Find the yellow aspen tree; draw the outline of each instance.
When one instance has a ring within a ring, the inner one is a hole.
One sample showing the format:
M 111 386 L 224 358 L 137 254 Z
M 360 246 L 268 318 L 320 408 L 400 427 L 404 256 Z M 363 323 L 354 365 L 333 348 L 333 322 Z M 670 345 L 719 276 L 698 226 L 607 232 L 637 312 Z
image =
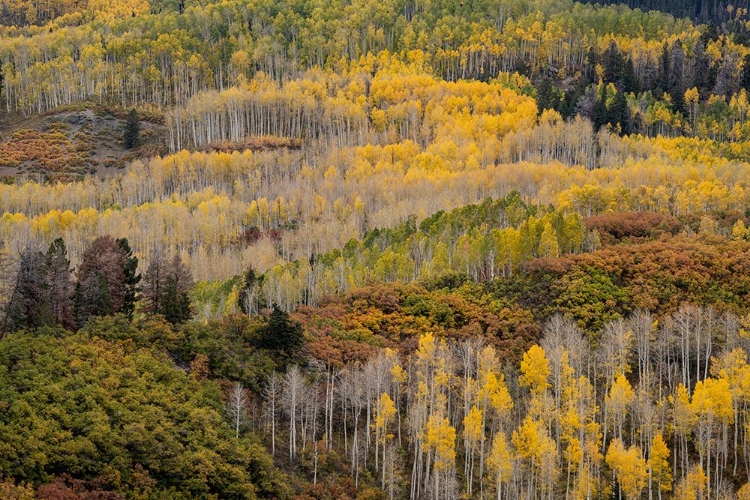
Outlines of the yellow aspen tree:
M 706 496 L 708 483 L 708 479 L 701 465 L 697 464 L 692 467 L 687 475 L 677 486 L 675 490 L 674 500 L 703 500 Z
M 601 451 L 602 434 L 600 425 L 597 421 L 598 407 L 595 403 L 594 388 L 585 376 L 581 376 L 577 379 L 572 379 L 564 391 L 565 411 L 561 416 L 562 441 L 566 446 L 563 452 L 563 456 L 568 463 L 566 487 L 567 492 L 573 492 L 575 498 L 591 498 L 603 490 L 598 483 L 599 479 L 599 468 L 603 458 Z
M 506 384 L 504 374 L 500 373 L 499 376 L 495 376 L 495 374 L 491 374 L 489 378 L 494 380 L 493 384 L 494 388 L 490 393 L 491 406 L 497 418 L 501 421 L 507 418 L 514 406 L 514 403 Z
M 396 407 L 396 413 L 398 420 L 397 425 L 399 446 L 401 443 L 401 421 L 400 400 L 404 385 L 408 379 L 408 373 L 401 365 L 395 362 L 391 368 L 390 372 L 392 379 L 394 396 L 396 399 L 395 403 Z
M 484 428 L 483 423 L 484 419 L 483 412 L 475 406 L 472 406 L 463 421 L 464 429 L 464 433 L 465 451 L 466 455 L 464 471 L 467 483 L 467 494 L 472 495 L 473 490 L 475 457 L 478 444 L 484 440 Z
M 533 395 L 537 396 L 544 393 L 549 386 L 548 379 L 550 372 L 549 361 L 543 348 L 538 345 L 532 345 L 524 355 L 520 366 L 521 370 L 521 375 L 519 378 L 519 384 L 523 387 L 529 387 Z
M 580 433 L 581 424 L 578 413 L 576 412 L 575 407 L 571 406 L 558 417 L 561 425 L 561 440 L 565 445 L 563 452 L 563 458 L 566 462 L 567 468 L 566 493 L 571 490 L 571 478 L 573 471 L 578 470 L 583 460 L 583 451 L 579 437 Z
M 495 484 L 497 492 L 497 499 L 502 500 L 502 485 L 508 481 L 511 477 L 513 472 L 513 459 L 511 451 L 507 441 L 507 435 L 503 432 L 499 432 L 494 435 L 491 451 L 488 460 L 488 468 L 493 474 L 495 480 Z
M 690 402 L 689 394 L 685 385 L 679 384 L 676 390 L 674 397 L 669 397 L 673 404 L 674 420 L 675 431 L 679 438 L 679 453 L 682 471 L 688 471 L 688 437 L 693 431 L 697 422 L 697 418 L 693 407 Z
M 559 256 L 559 245 L 557 239 L 557 234 L 552 225 L 548 220 L 544 225 L 544 228 L 540 237 L 538 249 L 538 256 L 547 258 Z
M 535 495 L 539 492 L 549 492 L 556 479 L 557 471 L 555 460 L 557 455 L 555 443 L 549 436 L 543 423 L 527 415 L 522 425 L 512 433 L 511 440 L 514 448 L 525 467 L 526 474 L 523 479 L 527 495 Z
M 433 453 L 433 469 L 434 475 L 433 492 L 434 498 L 450 498 L 450 480 L 454 469 L 456 456 L 455 449 L 456 432 L 454 427 L 451 426 L 448 419 L 437 415 L 431 415 L 427 422 L 424 444 L 424 446 L 429 453 Z M 442 491 L 441 488 L 441 477 L 442 479 Z
M 609 392 L 605 397 L 605 404 L 607 408 L 607 412 L 611 417 L 616 438 L 623 440 L 623 426 L 633 399 L 633 390 L 627 378 L 621 373 L 615 380 Z
M 696 124 L 698 105 L 700 99 L 699 90 L 695 87 L 686 90 L 684 96 L 685 101 L 689 106 L 690 121 L 692 126 L 693 134 L 697 133 L 696 132 Z
M 488 346 L 479 353 L 478 361 L 479 365 L 478 369 L 479 389 L 476 395 L 476 402 L 482 411 L 483 420 L 481 428 L 485 429 L 488 425 L 487 420 L 492 414 L 492 421 L 489 425 L 494 429 L 504 429 L 507 419 L 513 407 L 513 401 L 508 390 L 503 373 L 499 372 L 500 364 L 494 348 Z M 483 433 L 480 440 L 479 462 L 479 476 L 481 479 L 484 475 L 485 447 L 486 441 Z
M 672 490 L 672 483 L 671 466 L 667 460 L 670 454 L 669 449 L 663 439 L 661 433 L 657 433 L 654 437 L 651 444 L 650 456 L 648 460 L 649 478 L 649 497 L 652 498 L 652 488 L 656 487 L 659 500 L 661 500 L 663 492 L 668 492 Z
M 634 500 L 639 499 L 642 491 L 645 488 L 648 474 L 646 462 L 641 455 L 641 451 L 637 446 L 632 446 L 626 450 L 620 439 L 616 438 L 611 441 L 606 456 L 606 462 L 612 471 L 622 491 L 628 500 Z
M 548 419 L 544 418 L 549 411 L 546 399 L 549 386 L 548 380 L 550 373 L 549 361 L 543 348 L 537 345 L 533 345 L 529 349 L 523 356 L 521 363 L 521 374 L 519 378 L 519 384 L 523 387 L 529 387 L 531 392 L 531 400 L 529 404 L 529 414 L 537 418 L 543 418 L 546 422 Z
M 389 441 L 394 436 L 388 433 L 388 426 L 394 418 L 396 411 L 395 405 L 388 394 L 385 392 L 381 394 L 378 406 L 378 413 L 375 420 L 376 437 L 376 441 L 382 445 L 382 475 L 381 488 L 385 490 L 386 472 L 386 449 Z M 376 455 L 379 453 L 376 448 Z
M 732 395 L 726 373 L 722 371 L 722 377 L 717 379 L 709 378 L 696 383 L 691 402 L 691 406 L 697 418 L 697 422 L 694 433 L 696 447 L 700 456 L 700 462 L 705 465 L 705 472 L 709 490 L 711 489 L 712 465 L 712 454 L 716 455 L 717 461 L 714 465 L 717 476 L 721 475 L 723 463 L 722 454 L 726 448 L 727 428 L 733 421 L 734 416 Z M 719 453 L 714 453 L 713 445 L 717 446 Z M 720 438 L 725 441 L 722 443 L 717 442 Z
M 748 230 L 741 218 L 735 223 L 732 228 L 732 240 L 739 241 L 746 240 L 748 237 Z

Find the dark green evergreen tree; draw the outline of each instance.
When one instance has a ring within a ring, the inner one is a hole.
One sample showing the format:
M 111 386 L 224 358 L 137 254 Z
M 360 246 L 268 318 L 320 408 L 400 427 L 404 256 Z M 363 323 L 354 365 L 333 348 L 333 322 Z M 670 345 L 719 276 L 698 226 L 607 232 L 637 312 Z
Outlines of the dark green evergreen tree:
M 125 148 L 130 149 L 134 147 L 138 144 L 140 133 L 140 121 L 137 112 L 134 107 L 127 116 L 123 138 Z
M 717 66 L 711 63 L 711 59 L 705 51 L 705 45 L 701 42 L 695 47 L 694 66 L 695 68 L 693 80 L 691 87 L 696 87 L 699 91 L 700 95 L 708 95 L 713 89 L 715 85 L 718 72 Z
M 93 240 L 84 252 L 78 274 L 78 282 L 75 295 L 76 323 L 80 328 L 90 316 L 101 316 L 122 313 L 131 318 L 141 276 L 137 274 L 138 260 L 133 254 L 127 239 L 113 239 L 109 234 Z
M 634 68 L 632 60 L 629 57 L 624 64 L 623 71 L 620 88 L 623 92 L 628 93 L 637 92 L 640 90 L 638 80 Z
M 141 288 L 145 311 L 151 313 L 160 313 L 162 304 L 161 303 L 164 292 L 165 279 L 168 274 L 165 262 L 161 252 L 155 252 L 152 256 L 144 276 L 143 284 Z
M 302 325 L 298 322 L 291 319 L 289 314 L 279 308 L 278 305 L 274 304 L 267 323 L 259 332 L 258 347 L 276 352 L 282 367 L 291 362 L 299 362 L 302 358 L 301 352 L 304 342 Z
M 74 309 L 74 293 L 75 289 L 70 262 L 67 256 L 67 250 L 63 238 L 57 238 L 50 246 L 46 255 L 46 276 L 53 315 L 55 322 L 69 329 L 75 328 Z
M 620 132 L 624 135 L 630 134 L 631 130 L 630 123 L 630 114 L 627 104 L 627 100 L 623 92 L 618 92 L 613 99 L 612 104 L 607 108 L 608 122 L 614 129 L 619 126 Z
M 538 114 L 542 114 L 545 109 L 557 109 L 558 100 L 552 83 L 550 79 L 545 77 L 538 83 L 536 88 L 537 92 L 537 102 Z
M 583 82 L 584 86 L 591 84 L 596 83 L 597 74 L 596 70 L 596 66 L 598 63 L 598 55 L 594 46 L 591 46 L 586 56 L 584 64 Z
M 601 87 L 599 96 L 596 101 L 593 110 L 593 122 L 595 131 L 598 131 L 602 126 L 606 124 L 608 120 L 608 116 L 606 100 L 606 85 L 602 85 Z
M 746 55 L 744 59 L 743 65 L 743 69 L 741 74 L 740 83 L 741 88 L 745 89 L 747 93 L 750 92 L 750 55 Z
M 670 56 L 669 47 L 665 41 L 660 59 L 660 62 L 657 85 L 657 97 L 661 97 L 664 93 L 668 93 L 670 89 L 669 85 L 670 69 Z
M 106 278 L 100 271 L 93 271 L 80 280 L 76 284 L 74 294 L 74 308 L 76 327 L 82 328 L 91 317 L 112 314 L 112 299 Z
M 613 39 L 604 53 L 602 58 L 603 74 L 603 79 L 604 83 L 616 83 L 616 84 L 622 80 L 625 63 L 624 59 L 616 42 Z
M 193 285 L 193 280 L 189 269 L 186 267 L 177 253 L 170 262 L 166 262 L 159 252 L 153 256 L 145 274 L 142 289 L 143 298 L 145 303 L 144 309 L 148 312 L 164 315 L 167 320 L 174 324 L 178 324 L 189 320 L 192 316 L 189 292 Z
M 166 278 L 160 303 L 160 313 L 171 323 L 175 325 L 188 321 L 192 317 L 191 306 L 191 302 L 188 293 L 180 289 L 176 281 L 174 276 L 171 275 Z
M 19 270 L 17 275 L 15 287 L 8 308 L 6 327 L 7 332 L 25 328 L 32 329 L 42 326 L 54 324 L 54 319 L 47 281 L 47 269 L 44 254 L 38 251 L 27 249 L 21 254 Z
M 138 263 L 138 259 L 134 256 L 128 241 L 125 237 L 116 240 L 117 245 L 119 246 L 123 254 L 124 290 L 123 302 L 121 312 L 132 318 L 138 290 L 138 284 L 141 280 L 141 275 L 137 273 Z
M 580 98 L 584 92 L 584 88 L 579 84 L 572 89 L 565 93 L 560 103 L 559 111 L 563 119 L 567 119 L 574 115 L 576 110 L 576 106 Z

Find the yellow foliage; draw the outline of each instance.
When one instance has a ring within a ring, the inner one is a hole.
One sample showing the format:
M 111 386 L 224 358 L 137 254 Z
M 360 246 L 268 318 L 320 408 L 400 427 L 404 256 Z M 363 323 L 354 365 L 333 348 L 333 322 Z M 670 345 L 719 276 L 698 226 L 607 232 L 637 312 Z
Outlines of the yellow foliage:
M 640 498 L 641 491 L 645 488 L 648 476 L 648 471 L 646 466 L 646 462 L 641 455 L 640 449 L 636 446 L 632 446 L 626 450 L 619 439 L 613 439 L 608 449 L 606 456 L 606 463 L 614 472 L 623 492 L 628 500 L 634 500 Z
M 543 348 L 537 345 L 533 345 L 529 349 L 523 356 L 521 364 L 521 375 L 519 379 L 520 386 L 530 387 L 532 394 L 537 395 L 543 394 L 549 386 L 548 379 L 550 372 L 549 365 L 549 361 Z
M 448 418 L 442 418 L 436 415 L 431 415 L 427 421 L 425 437 L 423 444 L 425 451 L 435 451 L 435 458 L 434 467 L 439 470 L 444 470 L 455 465 L 455 449 L 456 431 L 450 424 Z

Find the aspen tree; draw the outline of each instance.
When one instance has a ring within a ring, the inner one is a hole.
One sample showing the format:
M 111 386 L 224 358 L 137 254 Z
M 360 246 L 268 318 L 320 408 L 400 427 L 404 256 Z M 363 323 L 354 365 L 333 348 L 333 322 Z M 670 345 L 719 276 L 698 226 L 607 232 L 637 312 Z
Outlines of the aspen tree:
M 609 392 L 605 397 L 605 405 L 608 409 L 608 413 L 611 417 L 616 436 L 621 442 L 623 439 L 623 431 L 624 423 L 629 412 L 630 406 L 633 400 L 633 391 L 626 377 L 621 373 L 615 380 L 611 387 Z
M 679 482 L 675 489 L 675 494 L 674 498 L 677 500 L 701 500 L 705 498 L 708 491 L 708 478 L 700 465 L 696 464 L 690 469 L 685 478 Z
M 470 496 L 473 490 L 474 476 L 474 468 L 476 449 L 477 445 L 484 440 L 484 432 L 483 423 L 484 419 L 483 412 L 475 406 L 472 406 L 469 412 L 463 420 L 464 437 L 466 457 L 465 464 L 465 475 L 467 478 L 467 492 Z
M 381 394 L 378 406 L 378 412 L 374 424 L 376 431 L 376 440 L 382 447 L 382 475 L 381 488 L 385 491 L 386 471 L 386 448 L 393 435 L 388 433 L 388 428 L 396 413 L 396 409 L 393 402 L 388 394 L 384 392 Z M 393 476 L 393 470 L 389 473 Z M 376 454 L 377 456 L 377 447 Z
M 557 456 L 555 444 L 548 435 L 545 426 L 542 422 L 527 415 L 520 427 L 512 433 L 511 441 L 519 459 L 525 467 L 525 486 L 526 495 L 535 495 L 540 494 L 544 498 L 548 498 L 552 493 L 552 488 L 557 476 L 556 458 Z
M 507 435 L 503 432 L 498 432 L 494 436 L 490 453 L 488 460 L 488 469 L 493 472 L 497 494 L 497 499 L 502 500 L 502 490 L 503 484 L 510 480 L 513 470 L 512 454 L 507 441 Z
M 619 439 L 615 438 L 611 442 L 606 455 L 606 461 L 612 471 L 620 487 L 622 492 L 628 500 L 634 500 L 640 498 L 641 493 L 646 485 L 648 473 L 646 462 L 641 455 L 641 451 L 636 445 L 626 449 Z
M 662 498 L 662 493 L 672 491 L 672 480 L 671 469 L 667 460 L 669 456 L 669 450 L 663 439 L 661 434 L 656 434 L 652 441 L 650 449 L 650 455 L 648 460 L 649 478 L 648 484 L 649 490 L 649 498 L 653 498 L 653 488 L 656 488 L 659 500 Z
M 521 372 L 519 379 L 519 384 L 523 387 L 529 387 L 531 394 L 531 400 L 529 404 L 529 414 L 537 418 L 543 418 L 545 422 L 549 422 L 548 414 L 547 395 L 549 386 L 548 379 L 550 373 L 549 362 L 543 349 L 537 345 L 533 345 L 529 350 L 524 353 L 520 368 Z
M 431 415 L 427 422 L 424 445 L 427 451 L 434 454 L 433 470 L 434 476 L 432 495 L 436 500 L 452 498 L 453 493 L 452 477 L 455 467 L 455 447 L 456 431 L 450 424 L 448 418 L 442 418 L 437 415 Z
M 226 411 L 228 417 L 235 432 L 235 439 L 238 439 L 241 426 L 247 421 L 248 399 L 246 390 L 241 382 L 236 382 L 232 387 L 227 396 Z

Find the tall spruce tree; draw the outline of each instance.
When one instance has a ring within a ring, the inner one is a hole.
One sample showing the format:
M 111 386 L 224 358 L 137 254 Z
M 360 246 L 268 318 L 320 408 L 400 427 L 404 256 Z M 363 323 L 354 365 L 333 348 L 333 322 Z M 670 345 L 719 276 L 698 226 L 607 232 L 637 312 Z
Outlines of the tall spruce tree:
M 44 254 L 36 250 L 27 249 L 21 254 L 19 269 L 16 280 L 15 289 L 8 307 L 6 330 L 11 331 L 26 328 L 32 329 L 42 326 L 54 324 L 54 320 L 47 281 L 47 269 Z
M 265 349 L 271 350 L 276 352 L 281 365 L 283 367 L 292 362 L 297 362 L 301 361 L 301 350 L 303 346 L 303 332 L 302 325 L 298 322 L 291 319 L 288 313 L 280 309 L 278 305 L 274 304 L 267 323 L 261 330 L 258 346 Z
M 71 329 L 75 327 L 74 310 L 74 293 L 75 289 L 70 262 L 67 256 L 67 249 L 63 238 L 57 238 L 50 246 L 46 255 L 46 276 L 54 321 L 66 328 Z
M 125 148 L 130 149 L 138 145 L 140 134 L 140 121 L 137 112 L 134 107 L 127 116 L 123 138 Z
M 189 269 L 177 254 L 172 259 L 168 264 L 161 254 L 157 253 L 152 259 L 144 276 L 143 293 L 146 311 L 164 315 L 167 320 L 174 324 L 181 323 L 190 319 L 191 315 L 191 307 L 189 292 L 193 285 L 193 279 Z
M 138 291 L 138 284 L 141 280 L 141 275 L 137 273 L 138 263 L 137 257 L 133 256 L 133 252 L 126 238 L 121 238 L 116 240 L 117 245 L 121 248 L 123 259 L 124 287 L 124 294 L 121 312 L 132 318 L 136 300 L 136 295 Z

